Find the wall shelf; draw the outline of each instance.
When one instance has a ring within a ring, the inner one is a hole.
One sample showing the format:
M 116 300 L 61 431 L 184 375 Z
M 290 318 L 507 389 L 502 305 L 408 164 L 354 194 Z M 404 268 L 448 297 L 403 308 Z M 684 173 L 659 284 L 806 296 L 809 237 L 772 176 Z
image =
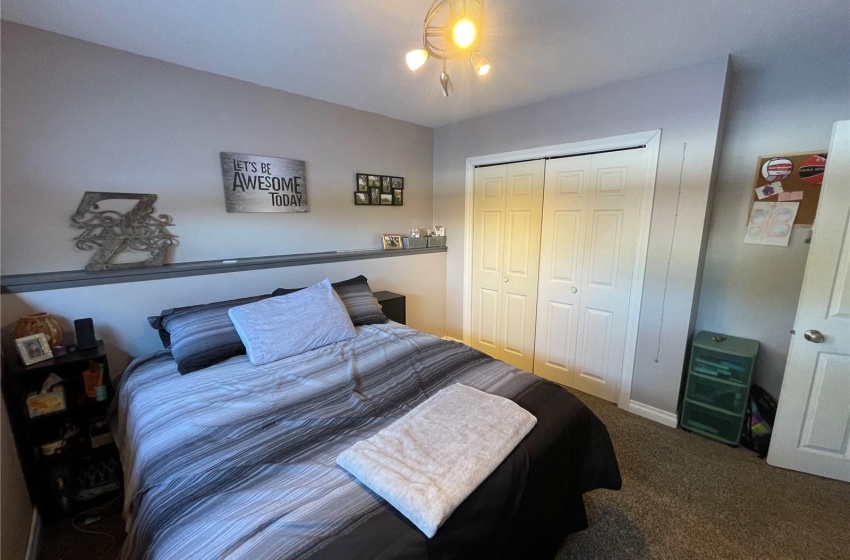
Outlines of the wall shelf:
M 168 264 L 158 267 L 89 272 L 84 270 L 38 273 L 0 276 L 0 293 L 18 293 L 120 283 L 254 270 L 392 257 L 399 257 L 432 253 L 447 252 L 446 246 L 420 249 L 400 250 L 366 249 L 229 259 Z

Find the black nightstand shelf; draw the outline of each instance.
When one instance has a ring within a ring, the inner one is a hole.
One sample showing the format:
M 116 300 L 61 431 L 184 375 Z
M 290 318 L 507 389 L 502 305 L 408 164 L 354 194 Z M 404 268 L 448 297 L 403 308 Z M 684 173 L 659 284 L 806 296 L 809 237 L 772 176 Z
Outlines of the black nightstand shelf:
M 114 394 L 104 344 L 99 340 L 95 348 L 70 352 L 64 356 L 26 366 L 22 364 L 14 350 L 5 352 L 6 361 L 3 366 L 2 385 L 5 400 L 30 496 L 45 521 L 49 522 L 89 508 L 120 493 L 123 480 L 117 448 L 112 440 L 106 416 Z M 51 373 L 61 378 L 65 403 L 64 409 L 31 418 L 27 406 L 27 395 L 38 390 Z M 87 395 L 83 375 L 92 363 L 102 365 L 106 399 L 98 400 Z M 49 449 L 52 442 L 60 449 Z
M 402 324 L 406 324 L 406 296 L 387 291 L 379 291 L 373 293 L 378 302 L 382 307 L 383 312 L 389 319 Z

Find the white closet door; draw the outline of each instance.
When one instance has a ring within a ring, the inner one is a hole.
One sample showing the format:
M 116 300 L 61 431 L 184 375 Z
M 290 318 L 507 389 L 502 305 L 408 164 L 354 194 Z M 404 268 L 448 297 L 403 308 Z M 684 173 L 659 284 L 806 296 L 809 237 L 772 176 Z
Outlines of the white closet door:
M 501 337 L 500 326 L 503 282 L 502 267 L 507 188 L 506 164 L 475 169 L 475 177 L 473 222 L 473 259 L 471 313 L 471 338 L 468 342 L 473 347 L 496 358 L 501 358 Z
M 550 160 L 547 164 L 544 191 L 544 208 L 542 222 L 541 247 L 534 371 L 538 375 L 564 385 L 573 386 L 575 369 L 581 280 L 583 262 L 584 238 L 588 193 L 591 175 L 591 155 Z
M 646 149 L 637 149 L 553 160 L 549 160 L 547 174 L 554 181 L 547 181 L 544 214 L 544 231 L 552 233 L 544 236 L 541 264 L 540 302 L 538 308 L 538 352 L 535 362 L 535 373 L 612 402 L 617 402 L 622 371 L 631 284 L 633 273 L 642 194 L 646 181 Z
M 508 165 L 506 171 L 506 204 L 502 277 L 503 284 L 500 359 L 527 371 L 533 371 L 534 354 L 541 226 L 545 160 L 536 160 Z
M 473 257 L 471 346 L 529 372 L 533 366 L 542 205 L 545 161 L 539 160 L 476 169 L 473 220 Z

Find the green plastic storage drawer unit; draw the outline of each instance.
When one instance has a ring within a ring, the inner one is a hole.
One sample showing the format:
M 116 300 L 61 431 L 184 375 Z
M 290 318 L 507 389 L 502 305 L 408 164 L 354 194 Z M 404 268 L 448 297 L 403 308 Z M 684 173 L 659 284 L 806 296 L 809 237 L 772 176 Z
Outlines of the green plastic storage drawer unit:
M 758 341 L 703 331 L 694 338 L 688 372 L 684 403 L 682 407 L 680 422 L 683 428 L 728 444 L 737 445 L 740 439 L 751 380 L 759 345 Z

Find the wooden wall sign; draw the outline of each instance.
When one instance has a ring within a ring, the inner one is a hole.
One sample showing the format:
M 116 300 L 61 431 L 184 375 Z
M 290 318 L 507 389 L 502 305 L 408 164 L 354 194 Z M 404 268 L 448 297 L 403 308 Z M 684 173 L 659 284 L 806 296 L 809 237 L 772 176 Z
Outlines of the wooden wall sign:
M 220 153 L 227 212 L 308 212 L 306 169 L 306 161 L 227 152 Z
M 827 154 L 826 150 L 812 152 L 761 156 L 758 161 L 750 206 L 752 210 L 753 202 L 799 202 L 799 208 L 793 225 L 806 226 L 813 225 L 817 209 Z

